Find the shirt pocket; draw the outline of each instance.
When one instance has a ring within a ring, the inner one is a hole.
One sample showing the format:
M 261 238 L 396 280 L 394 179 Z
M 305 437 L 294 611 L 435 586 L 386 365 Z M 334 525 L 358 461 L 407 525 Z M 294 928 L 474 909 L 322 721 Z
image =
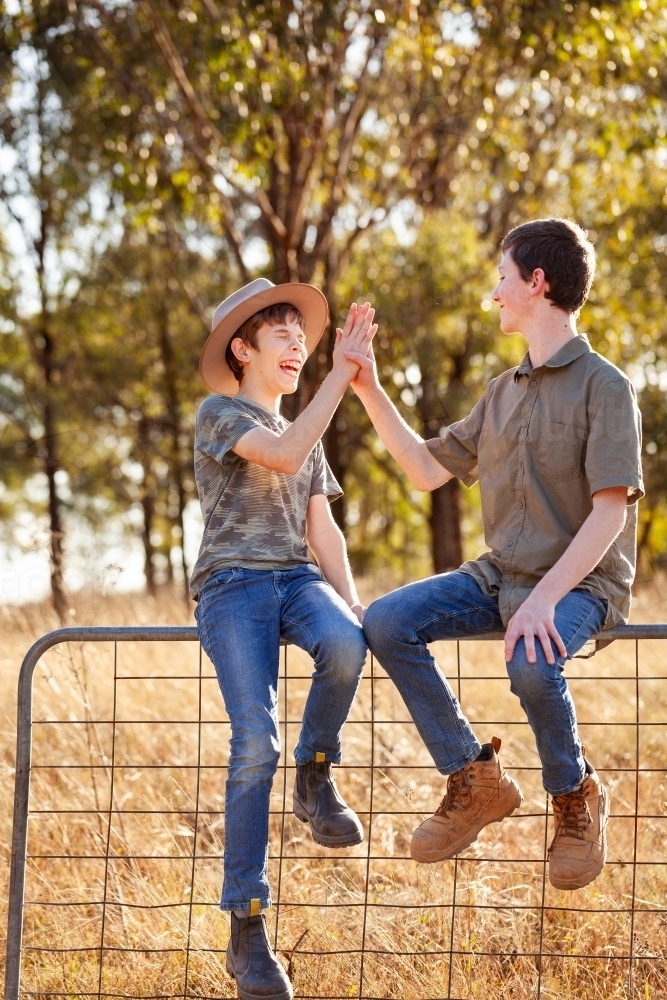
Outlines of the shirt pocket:
M 586 429 L 579 426 L 560 422 L 543 421 L 539 424 L 538 431 L 539 436 L 536 449 L 538 474 L 551 481 L 558 482 L 578 479 L 582 474 L 582 455 L 586 437 Z

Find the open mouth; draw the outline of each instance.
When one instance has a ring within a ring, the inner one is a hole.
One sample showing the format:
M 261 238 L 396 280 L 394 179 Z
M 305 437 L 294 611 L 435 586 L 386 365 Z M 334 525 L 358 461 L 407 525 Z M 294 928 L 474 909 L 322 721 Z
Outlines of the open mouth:
M 298 376 L 300 371 L 301 366 L 300 362 L 294 360 L 282 361 L 279 366 L 282 372 L 289 375 Z

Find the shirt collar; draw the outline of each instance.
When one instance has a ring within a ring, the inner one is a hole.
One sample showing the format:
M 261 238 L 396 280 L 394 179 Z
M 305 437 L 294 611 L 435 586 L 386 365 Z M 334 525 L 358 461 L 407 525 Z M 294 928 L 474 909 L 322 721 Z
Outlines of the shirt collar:
M 569 341 L 554 355 L 545 363 L 544 367 L 556 368 L 565 366 L 583 355 L 592 351 L 589 341 L 585 334 L 579 334 Z M 528 352 L 523 359 L 515 372 L 514 377 L 515 383 L 521 375 L 530 375 L 533 370 Z

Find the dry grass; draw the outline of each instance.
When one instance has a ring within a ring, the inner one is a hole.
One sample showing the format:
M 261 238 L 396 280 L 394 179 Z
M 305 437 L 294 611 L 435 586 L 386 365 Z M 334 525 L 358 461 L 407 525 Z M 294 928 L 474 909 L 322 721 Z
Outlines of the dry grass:
M 477 673 L 503 675 L 502 656 L 494 643 L 461 645 L 461 697 L 480 737 L 503 736 L 503 761 L 522 783 L 525 799 L 520 815 L 484 832 L 460 862 L 421 867 L 406 859 L 415 812 L 431 812 L 444 787 L 389 681 L 368 672 L 345 733 L 345 766 L 338 774 L 341 791 L 362 815 L 366 828 L 373 794 L 370 866 L 366 843 L 346 854 L 319 849 L 289 813 L 282 819 L 283 787 L 291 794 L 291 756 L 311 665 L 304 653 L 290 648 L 286 723 L 287 770 L 280 769 L 273 787 L 271 884 L 281 883 L 278 940 L 299 996 L 358 996 L 366 898 L 364 997 L 529 999 L 537 995 L 538 950 L 561 956 L 542 959 L 542 997 L 557 998 L 667 997 L 665 771 L 642 772 L 639 783 L 639 813 L 651 816 L 637 822 L 633 990 L 627 987 L 635 840 L 635 682 L 619 679 L 634 672 L 634 645 L 617 642 L 591 660 L 570 663 L 568 670 L 588 752 L 611 791 L 610 862 L 595 885 L 574 895 L 545 888 L 543 913 L 544 796 L 532 736 L 505 679 L 483 682 L 466 679 Z M 22 989 L 37 992 L 98 993 L 102 907 L 90 901 L 103 899 L 106 881 L 105 940 L 105 950 L 101 984 L 104 994 L 184 994 L 188 925 L 191 921 L 187 988 L 193 995 L 234 996 L 217 950 L 226 946 L 227 922 L 218 910 L 224 828 L 222 814 L 228 729 L 215 679 L 201 681 L 201 726 L 198 721 L 200 689 L 197 645 L 179 644 L 118 644 L 117 674 L 142 677 L 116 683 L 116 751 L 109 723 L 114 708 L 113 647 L 109 644 L 56 647 L 36 670 L 34 718 L 48 721 L 35 727 L 31 810 L 36 811 L 30 823 L 29 854 L 49 855 L 29 862 L 24 944 L 30 948 L 91 949 L 75 951 L 25 951 Z M 19 663 L 32 638 L 54 626 L 42 608 L 2 613 L 3 762 L 0 831 L 5 889 L 9 855 L 14 742 L 14 693 Z M 124 624 L 186 621 L 186 612 L 176 599 L 165 594 L 155 603 L 139 597 L 78 604 L 75 621 Z M 667 690 L 663 681 L 640 680 L 640 767 L 665 768 Z M 640 675 L 667 674 L 659 642 L 640 644 Z M 667 609 L 654 589 L 645 593 L 634 619 L 663 621 Z M 456 646 L 442 643 L 433 648 L 448 677 L 457 676 Z M 126 810 L 107 825 L 113 751 L 114 808 Z M 371 687 L 375 711 L 374 773 L 371 769 Z M 457 904 L 452 928 L 453 879 Z M 193 870 L 193 844 L 199 857 Z

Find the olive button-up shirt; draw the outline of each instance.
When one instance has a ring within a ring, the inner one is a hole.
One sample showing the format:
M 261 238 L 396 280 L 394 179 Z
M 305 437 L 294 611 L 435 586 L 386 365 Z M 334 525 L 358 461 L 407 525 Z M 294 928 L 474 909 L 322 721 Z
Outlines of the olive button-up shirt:
M 540 368 L 532 368 L 528 353 L 518 368 L 509 370 L 491 382 L 469 416 L 445 428 L 444 436 L 426 442 L 430 451 L 445 468 L 469 486 L 479 479 L 485 540 L 490 550 L 460 568 L 476 580 L 486 594 L 498 597 L 500 613 L 505 626 L 536 585 L 564 553 L 592 509 L 592 496 L 599 490 L 612 487 L 626 487 L 629 507 L 624 528 L 595 569 L 578 585 L 607 601 L 606 629 L 628 619 L 636 559 L 636 501 L 644 495 L 641 466 L 641 419 L 633 386 L 620 370 L 591 349 L 587 338 L 581 334 L 571 340 Z

